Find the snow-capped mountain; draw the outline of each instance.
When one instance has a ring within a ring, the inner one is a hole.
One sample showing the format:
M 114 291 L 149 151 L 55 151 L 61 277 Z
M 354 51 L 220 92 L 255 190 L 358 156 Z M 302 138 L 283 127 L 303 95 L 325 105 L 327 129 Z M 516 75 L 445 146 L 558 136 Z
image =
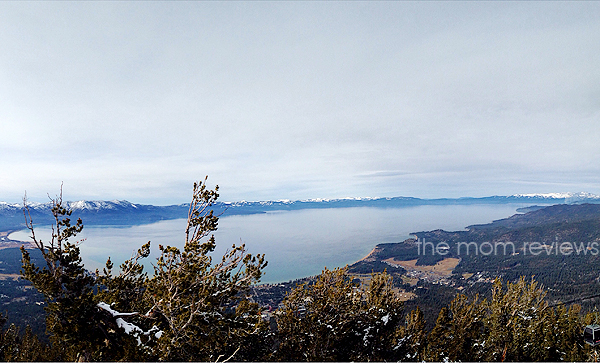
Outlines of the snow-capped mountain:
M 125 200 L 121 201 L 117 200 L 109 201 L 87 201 L 81 200 L 79 201 L 68 201 L 64 203 L 66 208 L 75 211 L 89 211 L 112 210 L 120 210 L 134 208 L 135 210 L 139 206 Z M 39 210 L 50 210 L 52 206 L 52 202 L 42 203 L 28 202 L 27 204 L 30 209 Z M 22 209 L 22 204 L 9 204 L 10 208 Z M 0 209 L 2 208 L 0 204 Z
M 564 193 L 549 193 L 527 194 L 516 194 L 513 196 L 522 198 L 553 199 L 563 199 L 565 204 L 571 204 L 584 201 L 585 202 L 589 202 L 600 201 L 600 196 L 591 193 L 583 192 L 575 192 L 577 193 L 569 192 Z
M 68 202 L 67 205 L 71 210 L 97 210 L 106 209 L 113 210 L 121 208 L 137 208 L 136 204 L 134 204 L 124 200 L 122 201 L 115 200 L 111 201 L 85 201 L 81 200 L 81 201 L 72 202 Z
M 600 203 L 600 196 L 585 192 L 569 193 L 516 194 L 508 196 L 495 196 L 475 198 L 452 198 L 424 199 L 409 197 L 385 197 L 381 198 L 365 197 L 356 197 L 332 199 L 321 198 L 300 200 L 217 202 L 212 207 L 215 213 L 222 216 L 261 213 L 266 213 L 271 211 L 328 208 L 365 207 L 401 207 L 421 205 L 454 205 L 519 203 L 529 205 Z M 66 207 L 73 211 L 71 219 L 82 218 L 85 225 L 131 225 L 151 223 L 161 220 L 187 218 L 188 204 L 183 204 L 167 206 L 159 206 L 135 204 L 125 200 L 101 201 L 89 201 L 82 200 L 65 202 Z M 0 230 L 23 228 L 24 224 L 23 208 L 21 204 L 0 202 Z M 53 223 L 50 211 L 52 206 L 51 202 L 43 203 L 30 202 L 28 205 L 30 213 L 35 223 L 39 225 Z
M 63 206 L 72 211 L 71 220 L 81 218 L 85 225 L 133 225 L 151 223 L 161 220 L 183 218 L 187 216 L 188 204 L 168 206 L 159 206 L 136 204 L 124 200 L 102 201 L 82 201 L 66 201 Z M 0 202 L 0 230 L 24 228 L 25 218 L 22 204 Z M 42 203 L 28 202 L 27 207 L 34 224 L 43 225 L 54 222 L 51 214 L 52 202 Z
M 22 206 L 22 205 L 14 203 L 12 204 L 4 202 L 0 202 L 0 211 L 5 210 L 10 210 L 23 207 Z

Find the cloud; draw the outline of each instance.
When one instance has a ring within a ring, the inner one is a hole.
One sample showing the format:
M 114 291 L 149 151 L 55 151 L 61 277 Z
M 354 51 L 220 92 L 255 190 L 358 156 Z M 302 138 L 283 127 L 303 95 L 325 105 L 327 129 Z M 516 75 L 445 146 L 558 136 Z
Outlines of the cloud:
M 369 3 L 207 3 L 4 3 L 0 4 L 2 31 L 0 62 L 0 159 L 7 175 L 0 180 L 0 193 L 15 201 L 25 189 L 43 196 L 63 180 L 77 198 L 128 199 L 139 202 L 176 203 L 188 200 L 187 185 L 207 174 L 221 186 L 224 199 L 264 199 L 391 195 L 434 197 L 564 190 L 522 190 L 548 187 L 548 183 L 598 193 L 600 188 L 588 178 L 597 171 L 600 102 L 599 4 L 593 3 L 419 3 L 391 2 Z

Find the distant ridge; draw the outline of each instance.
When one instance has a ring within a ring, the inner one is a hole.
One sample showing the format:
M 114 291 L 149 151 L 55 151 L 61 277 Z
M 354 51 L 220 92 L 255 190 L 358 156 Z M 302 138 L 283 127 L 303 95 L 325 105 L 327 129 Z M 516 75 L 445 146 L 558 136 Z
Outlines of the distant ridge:
M 600 196 L 584 192 L 572 193 L 519 194 L 504 196 L 423 199 L 412 197 L 386 197 L 378 198 L 368 197 L 328 199 L 323 198 L 300 200 L 218 202 L 213 205 L 214 212 L 223 216 L 262 213 L 271 211 L 329 208 L 367 207 L 390 208 L 424 205 L 456 205 L 521 203 L 530 205 L 541 204 L 547 205 L 560 204 L 600 203 Z M 174 219 L 187 217 L 188 203 L 166 206 L 135 204 L 125 200 L 101 201 L 83 201 L 66 202 L 67 207 L 73 210 L 72 218 L 82 218 L 85 225 L 135 225 L 151 223 L 162 220 Z M 24 220 L 22 205 L 0 202 L 0 230 L 19 229 L 24 228 Z M 29 208 L 35 224 L 46 225 L 52 222 L 50 213 L 51 203 L 30 203 Z
M 565 193 L 556 193 L 534 194 L 518 194 L 512 195 L 516 197 L 533 198 L 556 199 L 564 199 L 564 204 L 575 204 L 579 202 L 584 202 L 588 203 L 600 201 L 600 196 L 593 194 L 585 192 L 578 192 L 576 193 L 569 192 Z

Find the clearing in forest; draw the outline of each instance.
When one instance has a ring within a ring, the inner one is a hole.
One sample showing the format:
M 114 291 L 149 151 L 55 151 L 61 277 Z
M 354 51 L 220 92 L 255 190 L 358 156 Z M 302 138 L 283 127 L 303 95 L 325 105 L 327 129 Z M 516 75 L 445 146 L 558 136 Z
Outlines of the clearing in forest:
M 446 258 L 438 262 L 434 265 L 416 265 L 417 259 L 406 261 L 397 261 L 392 258 L 389 258 L 382 261 L 392 265 L 400 266 L 409 271 L 415 271 L 425 273 L 430 273 L 441 276 L 445 277 L 450 276 L 453 270 L 458 264 L 461 260 L 457 258 Z

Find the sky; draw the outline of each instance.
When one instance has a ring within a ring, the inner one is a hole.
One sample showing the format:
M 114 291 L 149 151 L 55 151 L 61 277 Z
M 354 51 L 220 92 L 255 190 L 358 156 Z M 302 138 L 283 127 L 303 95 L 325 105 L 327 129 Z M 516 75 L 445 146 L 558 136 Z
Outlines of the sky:
M 62 188 L 65 200 L 128 200 L 135 203 L 164 205 L 189 202 L 193 182 L 209 175 L 209 187 L 218 184 L 223 201 L 402 196 L 430 198 L 580 191 L 600 193 L 600 1 L 518 2 L 438 1 L 232 2 L 104 2 L 32 2 L 2 1 L 0 9 L 0 200 L 19 203 L 26 191 L 30 200 L 44 202 Z

